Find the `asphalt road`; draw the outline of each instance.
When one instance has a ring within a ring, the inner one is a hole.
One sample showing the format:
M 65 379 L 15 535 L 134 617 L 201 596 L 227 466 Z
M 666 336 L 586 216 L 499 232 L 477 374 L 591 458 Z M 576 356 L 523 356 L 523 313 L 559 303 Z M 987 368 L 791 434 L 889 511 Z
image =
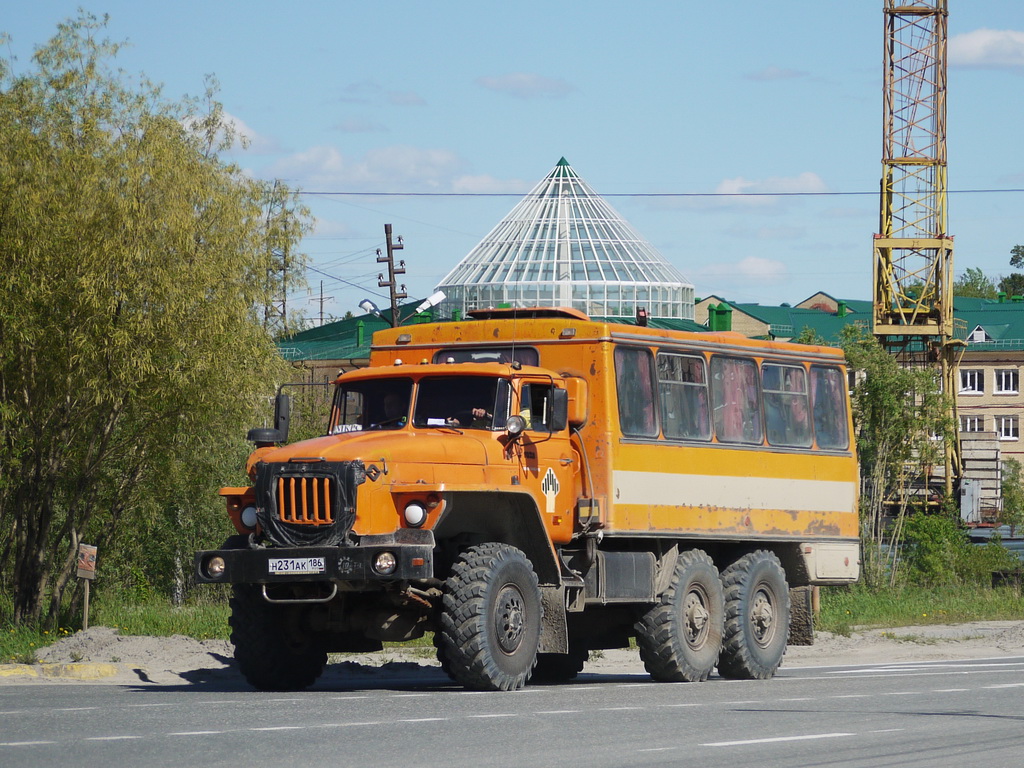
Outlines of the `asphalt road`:
M 113 766 L 344 766 L 547 767 L 700 766 L 704 768 L 830 766 L 877 768 L 891 766 L 1018 768 L 1024 764 L 1024 657 L 862 666 L 782 669 L 774 680 L 762 682 L 730 681 L 714 678 L 703 684 L 657 684 L 644 675 L 583 675 L 571 684 L 532 687 L 512 694 L 466 692 L 451 685 L 433 669 L 399 682 L 318 685 L 313 691 L 285 694 L 256 693 L 217 681 L 174 687 L 47 684 L 25 686 L 0 684 L 0 766 Z

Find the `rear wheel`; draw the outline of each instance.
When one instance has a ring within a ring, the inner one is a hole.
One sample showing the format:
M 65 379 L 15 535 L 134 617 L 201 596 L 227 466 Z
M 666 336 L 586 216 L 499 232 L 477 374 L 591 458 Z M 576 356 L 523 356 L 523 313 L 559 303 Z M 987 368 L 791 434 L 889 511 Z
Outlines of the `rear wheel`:
M 255 585 L 235 584 L 230 602 L 231 642 L 235 645 L 234 656 L 239 669 L 248 682 L 258 690 L 267 691 L 301 690 L 308 687 L 320 676 L 327 661 L 325 645 L 321 637 L 312 632 L 299 630 L 294 614 L 295 608 L 272 605 L 266 602 Z
M 724 586 L 726 615 L 723 645 L 718 665 L 719 673 L 724 677 L 738 679 L 770 679 L 781 664 L 786 649 L 790 620 L 789 592 L 781 562 L 773 553 L 760 549 L 742 557 L 722 572 L 722 581 Z
M 495 691 L 517 690 L 524 686 L 536 663 L 539 644 L 542 613 L 541 595 L 536 574 L 526 556 L 515 547 L 495 542 L 470 547 L 456 562 L 445 584 L 439 631 L 435 639 L 442 668 L 455 680 L 468 688 Z
M 673 682 L 697 682 L 706 680 L 718 660 L 722 639 L 724 610 L 722 586 L 717 569 L 709 556 L 700 549 L 680 553 L 669 588 L 660 596 L 660 602 L 649 610 L 635 625 L 640 655 L 648 672 L 655 680 Z

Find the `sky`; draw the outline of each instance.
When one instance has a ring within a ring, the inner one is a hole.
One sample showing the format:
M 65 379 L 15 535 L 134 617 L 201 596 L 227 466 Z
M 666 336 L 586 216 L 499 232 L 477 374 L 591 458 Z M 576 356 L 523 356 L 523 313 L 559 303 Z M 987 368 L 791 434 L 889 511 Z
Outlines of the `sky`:
M 375 252 L 383 246 L 386 222 L 403 238 L 409 298 L 425 298 L 442 279 L 562 157 L 705 296 L 712 294 L 737 302 L 796 303 L 821 290 L 840 298 L 871 299 L 872 237 L 879 227 L 878 185 L 882 174 L 884 2 L 879 0 L 706 3 L 694 0 L 614 2 L 345 0 L 154 2 L 150 0 L 0 0 L 0 30 L 11 38 L 0 52 L 25 70 L 33 51 L 79 10 L 109 17 L 107 37 L 128 43 L 116 60 L 121 68 L 162 84 L 167 98 L 203 95 L 207 75 L 216 76 L 223 108 L 250 143 L 229 157 L 258 178 L 279 179 L 298 189 L 315 217 L 315 229 L 300 245 L 310 260 L 307 289 L 290 295 L 287 307 L 313 319 L 340 317 L 366 298 L 382 303 Z M 1024 3 L 1019 0 L 949 0 L 948 139 L 949 231 L 955 237 L 954 272 L 977 267 L 993 278 L 1010 273 L 1010 249 L 1024 242 Z M 815 193 L 781 196 L 721 196 L 725 192 Z

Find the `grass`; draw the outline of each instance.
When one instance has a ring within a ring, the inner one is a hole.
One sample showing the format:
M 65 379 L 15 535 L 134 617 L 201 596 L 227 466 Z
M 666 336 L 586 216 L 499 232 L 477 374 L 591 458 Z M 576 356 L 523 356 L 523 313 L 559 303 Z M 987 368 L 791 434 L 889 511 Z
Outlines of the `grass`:
M 895 590 L 872 591 L 861 585 L 821 589 L 821 614 L 814 620 L 817 629 L 844 635 L 859 627 L 895 628 L 937 623 L 952 624 L 974 621 L 1024 620 L 1024 594 L 1015 587 L 981 588 L 974 586 L 933 588 L 907 587 Z M 130 604 L 114 597 L 94 602 L 90 625 L 112 627 L 127 635 L 168 636 L 178 634 L 204 639 L 228 639 L 228 604 L 207 599 L 177 607 L 158 601 Z M 78 627 L 65 626 L 54 631 L 12 626 L 10 604 L 0 599 L 0 663 L 35 663 L 38 650 L 74 632 Z M 408 643 L 385 643 L 385 649 L 400 647 L 421 649 L 424 655 L 433 655 L 432 640 L 429 634 Z
M 900 627 L 933 624 L 954 624 L 972 621 L 1024 620 L 1024 595 L 1014 587 L 980 588 L 974 586 L 925 588 L 921 587 L 906 587 L 894 590 L 872 591 L 858 584 L 851 587 L 821 588 L 821 612 L 815 621 L 815 628 L 848 636 L 854 627 Z

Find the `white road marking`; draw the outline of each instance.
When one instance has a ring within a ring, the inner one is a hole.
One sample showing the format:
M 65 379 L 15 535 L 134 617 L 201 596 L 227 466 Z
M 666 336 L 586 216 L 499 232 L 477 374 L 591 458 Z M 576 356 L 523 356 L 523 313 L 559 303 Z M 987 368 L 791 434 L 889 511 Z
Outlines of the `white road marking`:
M 50 741 L 26 741 L 22 742 L 12 742 L 0 743 L 0 747 L 17 747 L 28 746 L 51 745 L 56 744 L 56 742 Z
M 846 737 L 851 737 L 857 735 L 853 733 L 843 732 L 835 732 L 837 733 L 816 734 L 797 736 L 776 737 L 757 739 L 704 743 L 699 746 L 716 747 L 737 746 L 746 745 L 811 740 Z
M 191 736 L 210 735 L 214 735 L 226 733 L 226 731 L 220 730 L 206 730 L 202 731 L 178 732 L 167 733 L 168 736 Z
M 128 735 L 120 735 L 118 736 L 110 736 L 88 737 L 84 738 L 85 741 L 108 741 L 131 740 L 135 740 L 142 739 L 142 736 Z

